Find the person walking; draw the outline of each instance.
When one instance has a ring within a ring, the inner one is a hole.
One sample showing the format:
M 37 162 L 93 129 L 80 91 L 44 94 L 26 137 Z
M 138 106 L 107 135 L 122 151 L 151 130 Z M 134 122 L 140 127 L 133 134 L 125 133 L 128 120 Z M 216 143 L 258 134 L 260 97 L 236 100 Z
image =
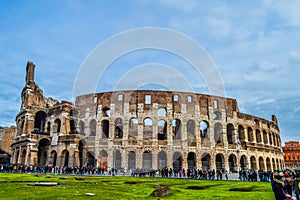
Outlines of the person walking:
M 299 198 L 300 190 L 300 174 L 296 174 L 295 178 L 293 182 L 293 190 L 296 196 L 296 199 L 299 200 L 300 200 Z

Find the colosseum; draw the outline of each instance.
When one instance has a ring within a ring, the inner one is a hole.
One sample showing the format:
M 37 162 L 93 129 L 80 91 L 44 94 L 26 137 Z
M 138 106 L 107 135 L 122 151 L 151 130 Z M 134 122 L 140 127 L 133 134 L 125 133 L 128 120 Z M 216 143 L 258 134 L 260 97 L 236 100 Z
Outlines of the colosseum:
M 266 170 L 283 169 L 284 161 L 281 146 L 280 132 L 276 116 L 273 114 L 271 121 L 259 117 L 240 113 L 236 99 L 193 93 L 169 91 L 138 90 L 105 92 L 93 94 L 89 94 L 76 97 L 75 104 L 65 101 L 60 102 L 51 98 L 44 97 L 43 92 L 34 81 L 35 66 L 32 62 L 28 62 L 26 68 L 26 82 L 21 94 L 22 102 L 20 110 L 16 117 L 17 130 L 12 146 L 12 164 L 34 166 L 76 166 L 80 167 L 87 166 L 103 167 L 107 170 L 113 168 L 127 171 L 131 169 L 159 169 L 163 167 L 173 168 L 222 169 L 233 172 L 243 169 Z

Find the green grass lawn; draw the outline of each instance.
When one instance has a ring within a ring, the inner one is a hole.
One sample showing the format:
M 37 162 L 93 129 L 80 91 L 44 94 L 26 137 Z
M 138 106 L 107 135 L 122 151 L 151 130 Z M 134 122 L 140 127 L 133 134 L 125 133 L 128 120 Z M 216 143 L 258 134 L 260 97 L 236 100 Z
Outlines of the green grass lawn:
M 190 199 L 242 199 L 246 200 L 253 199 L 275 199 L 271 187 L 271 183 L 255 182 L 223 181 L 196 180 L 186 179 L 151 178 L 108 176 L 75 176 L 24 174 L 18 174 L 0 173 L 0 182 L 1 186 L 0 193 L 0 199 L 88 199 L 171 199 L 177 199 L 181 200 Z M 164 197 L 152 197 L 151 193 L 156 189 L 152 186 L 155 184 L 166 185 L 173 191 L 171 195 Z M 58 182 L 59 186 L 29 186 L 36 182 Z M 189 186 L 197 186 L 197 189 L 188 189 Z M 92 193 L 96 196 L 86 196 L 86 193 Z M 229 191 L 233 189 L 246 191 Z M 81 178 L 83 180 L 75 180 Z

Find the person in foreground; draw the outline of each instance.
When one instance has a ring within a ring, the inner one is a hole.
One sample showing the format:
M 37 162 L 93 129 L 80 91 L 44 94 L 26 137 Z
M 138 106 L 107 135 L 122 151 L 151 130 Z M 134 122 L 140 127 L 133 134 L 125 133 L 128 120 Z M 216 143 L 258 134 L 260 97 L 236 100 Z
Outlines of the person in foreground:
M 292 199 L 292 197 L 284 191 L 284 181 L 283 183 L 282 178 L 283 174 L 281 175 L 276 172 L 274 174 L 273 185 L 272 187 L 275 197 L 276 200 L 287 200 Z

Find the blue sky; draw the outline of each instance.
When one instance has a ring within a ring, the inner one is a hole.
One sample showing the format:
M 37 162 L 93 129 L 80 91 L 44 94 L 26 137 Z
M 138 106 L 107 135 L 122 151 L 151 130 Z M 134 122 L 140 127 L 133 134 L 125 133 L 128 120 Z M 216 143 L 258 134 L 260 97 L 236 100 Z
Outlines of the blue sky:
M 146 27 L 160 27 L 175 30 L 187 35 L 192 38 L 202 46 L 213 60 L 222 76 L 227 97 L 236 98 L 239 104 L 240 111 L 270 120 L 273 113 L 277 116 L 283 141 L 294 140 L 299 141 L 300 113 L 300 17 L 300 0 L 238 1 L 160 0 L 96 1 L 65 0 L 48 1 L 22 0 L 24 1 L 1 1 L 0 10 L 0 125 L 7 126 L 14 124 L 15 116 L 18 112 L 20 107 L 20 93 L 24 86 L 26 61 L 32 60 L 36 65 L 36 82 L 42 89 L 46 97 L 50 96 L 59 100 L 71 100 L 74 80 L 83 61 L 96 46 L 111 36 L 130 29 Z M 124 56 L 113 63 L 107 71 L 107 77 L 98 85 L 98 91 L 108 90 L 116 79 L 116 75 L 121 76 L 124 69 L 120 67 L 125 65 L 127 71 L 132 66 L 136 66 L 151 62 L 171 65 L 178 70 L 185 62 L 165 52 L 149 50 L 145 50 Z M 197 80 L 193 73 L 186 72 L 186 76 L 201 90 L 204 80 Z

